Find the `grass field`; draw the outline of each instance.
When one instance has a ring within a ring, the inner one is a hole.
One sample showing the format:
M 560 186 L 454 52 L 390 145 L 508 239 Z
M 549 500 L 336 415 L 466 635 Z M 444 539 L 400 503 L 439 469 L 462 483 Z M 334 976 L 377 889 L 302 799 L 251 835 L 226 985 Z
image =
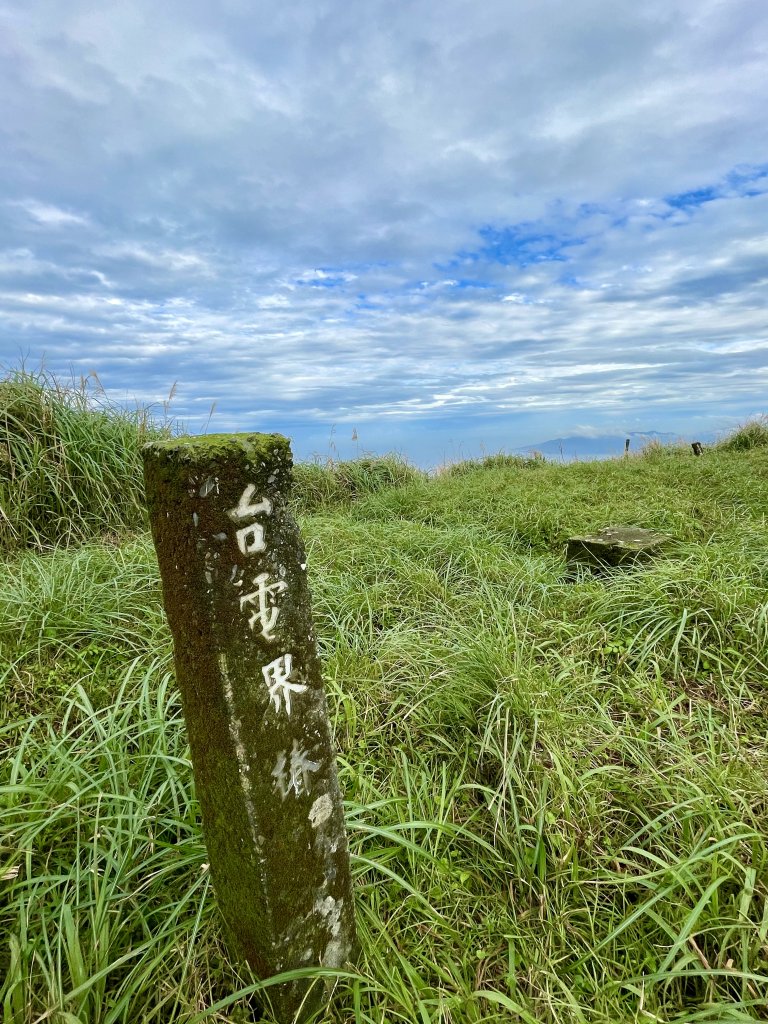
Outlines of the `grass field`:
M 362 954 L 354 970 L 338 973 L 322 1022 L 727 1022 L 768 1020 L 768 432 L 757 423 L 695 460 L 689 450 L 654 448 L 625 460 L 560 466 L 502 457 L 428 477 L 393 460 L 297 469 L 296 505 L 309 553 L 310 576 L 350 836 Z M 246 1021 L 257 1018 L 262 985 L 226 955 L 209 878 L 154 553 L 143 523 L 135 454 L 154 429 L 145 416 L 122 417 L 24 376 L 0 391 L 0 497 L 5 565 L 0 581 L 0 1004 L 3 1024 Z M 566 537 L 618 522 L 671 532 L 679 542 L 666 560 L 606 577 L 565 577 Z M 38 405 L 47 410 L 48 442 L 33 428 L 22 432 Z

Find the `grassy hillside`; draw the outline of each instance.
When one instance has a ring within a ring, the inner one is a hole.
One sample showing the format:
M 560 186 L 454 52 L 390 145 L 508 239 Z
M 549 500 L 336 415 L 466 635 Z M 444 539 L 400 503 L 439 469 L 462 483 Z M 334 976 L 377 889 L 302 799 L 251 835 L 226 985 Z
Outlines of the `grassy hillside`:
M 434 478 L 375 465 L 300 469 L 297 487 L 351 842 L 362 955 L 355 971 L 338 976 L 324 1022 L 731 1022 L 768 1019 L 768 448 L 759 429 L 749 444 L 732 442 L 695 460 L 688 450 L 660 449 L 622 461 L 556 466 L 499 458 Z M 253 1020 L 260 985 L 225 953 L 209 878 L 151 541 L 127 519 L 115 537 L 83 498 L 87 530 L 73 522 L 50 551 L 9 549 L 0 583 L 0 748 L 0 1002 L 3 1024 L 233 1021 Z M 565 578 L 564 545 L 568 535 L 616 522 L 672 532 L 680 541 L 669 559 L 613 576 Z

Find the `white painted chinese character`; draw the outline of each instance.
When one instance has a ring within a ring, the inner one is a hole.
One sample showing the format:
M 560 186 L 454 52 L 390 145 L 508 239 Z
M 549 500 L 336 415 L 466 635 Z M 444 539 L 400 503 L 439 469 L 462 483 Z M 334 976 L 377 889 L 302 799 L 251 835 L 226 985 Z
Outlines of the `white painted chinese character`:
M 245 555 L 261 552 L 266 550 L 266 545 L 264 539 L 264 528 L 261 524 L 255 523 L 236 531 L 236 536 L 239 550 Z
M 270 515 L 272 511 L 272 504 L 270 500 L 265 498 L 257 502 L 252 501 L 256 488 L 254 484 L 249 484 L 245 489 L 239 500 L 238 504 L 234 509 L 229 510 L 228 515 L 234 520 L 240 520 L 257 514 L 263 512 Z
M 269 574 L 265 572 L 258 575 L 253 581 L 257 588 L 254 592 L 241 596 L 239 600 L 241 610 L 246 604 L 259 605 L 249 619 L 249 626 L 252 630 L 260 622 L 262 636 L 269 641 L 274 640 L 273 630 L 281 610 L 276 605 L 277 595 L 288 589 L 288 585 L 285 581 L 279 580 L 268 584 Z
M 308 790 L 308 775 L 318 771 L 321 763 L 310 760 L 304 750 L 300 748 L 298 741 L 294 739 L 289 760 L 285 752 L 281 753 L 271 774 L 275 780 L 275 785 L 283 800 L 287 797 L 292 789 L 297 797 Z
M 284 700 L 286 713 L 290 716 L 291 704 L 291 693 L 303 693 L 307 688 L 305 684 L 292 683 L 290 679 L 292 668 L 292 655 L 288 653 L 281 656 L 262 668 L 262 673 L 269 688 L 270 696 L 277 711 L 281 711 L 281 696 Z
M 241 520 L 245 518 L 262 512 L 268 515 L 272 513 L 272 502 L 266 498 L 256 502 L 252 500 L 256 490 L 255 484 L 248 484 L 239 500 L 238 505 L 228 511 L 228 515 L 234 520 Z M 258 523 L 253 523 L 237 530 L 236 535 L 239 550 L 244 554 L 248 555 L 264 551 L 266 547 L 264 539 L 264 527 Z

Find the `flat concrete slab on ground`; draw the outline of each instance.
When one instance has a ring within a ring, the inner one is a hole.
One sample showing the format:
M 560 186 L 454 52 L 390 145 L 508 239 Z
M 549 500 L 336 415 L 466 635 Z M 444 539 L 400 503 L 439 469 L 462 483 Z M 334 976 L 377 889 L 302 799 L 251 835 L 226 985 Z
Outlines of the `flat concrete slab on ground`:
M 618 525 L 603 528 L 592 534 L 569 538 L 567 546 L 567 561 L 570 569 L 582 566 L 598 572 L 619 567 L 628 567 L 640 561 L 646 561 L 661 555 L 673 540 L 669 535 L 635 526 Z

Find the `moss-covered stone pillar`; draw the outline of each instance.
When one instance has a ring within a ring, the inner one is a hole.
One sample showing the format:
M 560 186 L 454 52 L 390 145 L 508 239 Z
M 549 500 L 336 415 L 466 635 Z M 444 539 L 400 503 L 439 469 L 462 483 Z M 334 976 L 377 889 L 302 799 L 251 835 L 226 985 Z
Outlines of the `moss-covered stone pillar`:
M 177 677 L 181 693 L 212 876 L 221 911 L 236 949 L 262 977 L 309 966 L 339 967 L 349 960 L 355 947 L 354 913 L 343 811 L 313 629 L 304 550 L 297 526 L 287 508 L 292 463 L 289 442 L 280 435 L 237 434 L 174 438 L 145 446 L 145 479 L 151 526 L 162 578 L 165 607 L 173 636 Z M 307 995 L 309 983 L 301 981 L 270 988 L 269 996 L 280 1020 L 291 1021 Z M 315 983 L 304 1006 L 311 1011 L 323 994 L 323 985 Z

